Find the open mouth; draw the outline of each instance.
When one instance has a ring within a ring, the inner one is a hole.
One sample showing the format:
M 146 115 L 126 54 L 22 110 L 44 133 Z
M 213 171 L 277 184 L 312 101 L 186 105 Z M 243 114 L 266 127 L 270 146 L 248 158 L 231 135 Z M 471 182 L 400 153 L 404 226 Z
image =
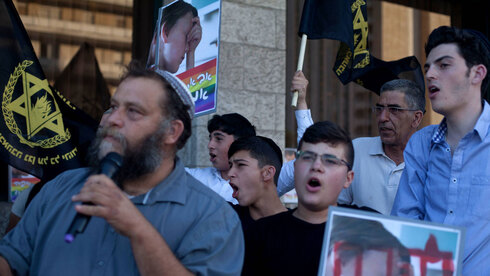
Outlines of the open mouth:
M 435 95 L 436 93 L 440 91 L 440 89 L 438 87 L 434 86 L 429 86 L 428 89 L 429 92 L 429 96 Z
M 440 89 L 434 86 L 430 86 L 432 87 L 429 87 L 429 91 L 432 93 L 438 92 L 439 90 Z
M 320 182 L 317 180 L 319 179 L 313 178 L 309 180 L 307 184 L 308 184 L 309 187 L 316 188 L 321 186 Z
M 233 183 L 229 183 L 233 190 L 233 192 L 232 197 L 236 199 L 238 198 L 238 196 L 239 188 L 235 185 Z
M 209 154 L 211 163 L 212 162 L 214 162 L 216 158 L 216 154 L 210 153 Z

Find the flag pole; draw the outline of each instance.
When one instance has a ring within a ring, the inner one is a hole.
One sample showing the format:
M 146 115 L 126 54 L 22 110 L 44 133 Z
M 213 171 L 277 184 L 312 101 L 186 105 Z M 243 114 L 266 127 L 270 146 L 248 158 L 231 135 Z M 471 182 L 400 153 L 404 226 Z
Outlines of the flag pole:
M 298 60 L 297 69 L 297 71 L 301 71 L 303 69 L 303 65 L 305 52 L 306 43 L 307 39 L 307 35 L 306 34 L 302 34 L 300 49 Z M 298 94 L 299 93 L 296 89 L 296 91 L 294 91 L 291 104 L 292 107 L 296 107 L 297 106 Z

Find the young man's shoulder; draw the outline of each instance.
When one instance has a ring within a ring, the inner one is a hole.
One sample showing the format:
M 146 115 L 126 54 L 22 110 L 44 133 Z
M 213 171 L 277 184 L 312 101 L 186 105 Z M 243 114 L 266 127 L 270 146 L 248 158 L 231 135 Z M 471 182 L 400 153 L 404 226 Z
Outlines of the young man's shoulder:
M 193 191 L 196 192 L 201 196 L 203 196 L 216 203 L 220 205 L 228 205 L 223 199 L 220 195 L 215 192 L 208 187 L 204 185 L 203 184 L 201 180 L 197 177 L 186 171 L 185 178 L 187 186 Z
M 316 275 L 318 269 L 324 235 L 325 223 L 317 224 L 312 224 L 305 221 L 301 220 L 293 215 L 295 210 L 289 210 L 289 211 L 281 213 L 258 220 L 255 224 L 251 226 L 245 236 L 246 248 L 246 255 L 244 269 L 242 275 Z
M 207 177 L 215 175 L 217 173 L 217 169 L 213 167 L 201 167 L 191 168 L 185 167 L 186 172 L 187 172 L 196 178 L 199 179 L 199 177 Z
M 432 124 L 434 125 L 429 125 L 424 127 L 415 133 L 418 133 L 418 135 L 431 135 L 438 129 L 440 125 L 438 124 Z
M 283 212 L 270 216 L 262 218 L 256 221 L 258 223 L 257 224 L 266 226 L 271 225 L 276 225 L 289 221 L 294 218 L 293 217 L 293 211 L 295 210 L 290 210 Z
M 189 168 L 185 167 L 186 173 L 194 178 L 202 184 L 221 196 L 227 201 L 231 202 L 235 204 L 239 203 L 232 196 L 233 191 L 231 187 L 228 183 L 228 181 L 221 177 L 221 173 L 217 169 L 213 167 L 199 168 Z
M 249 213 L 249 207 L 247 206 L 242 206 L 238 204 L 233 204 L 230 202 L 228 202 L 229 204 L 235 211 L 239 216 L 244 215 L 250 214 Z
M 310 231 L 319 228 L 323 228 L 325 225 L 325 223 L 319 224 L 312 224 L 308 222 L 302 220 L 294 216 L 293 214 L 296 209 L 292 209 L 285 212 L 283 212 L 257 220 L 249 229 L 250 234 L 252 235 L 264 237 L 270 237 L 283 236 L 288 236 L 297 232 Z
M 253 239 L 262 239 L 259 237 L 270 237 L 269 233 L 277 233 L 278 230 L 283 229 L 285 230 L 290 228 L 291 224 L 291 221 L 293 217 L 292 212 L 294 210 L 287 210 L 289 211 L 279 213 L 271 216 L 266 217 L 259 219 L 252 224 L 248 227 L 247 236 L 253 237 Z
M 416 145 L 417 147 L 426 145 L 430 144 L 435 134 L 438 130 L 439 129 L 439 125 L 430 125 L 421 129 L 416 132 L 410 137 L 409 144 Z
M 229 206 L 234 210 L 240 219 L 243 225 L 244 222 L 252 223 L 250 222 L 255 222 L 252 218 L 250 214 L 249 207 L 247 206 L 242 206 L 238 204 L 234 204 L 230 202 L 228 202 Z

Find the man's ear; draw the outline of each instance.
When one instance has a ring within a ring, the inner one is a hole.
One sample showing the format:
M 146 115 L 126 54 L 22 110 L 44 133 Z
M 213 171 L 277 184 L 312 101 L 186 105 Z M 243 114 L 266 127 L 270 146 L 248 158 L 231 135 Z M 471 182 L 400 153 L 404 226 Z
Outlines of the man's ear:
M 422 120 L 423 116 L 423 112 L 419 110 L 418 110 L 414 112 L 414 116 L 411 123 L 411 127 L 415 129 L 417 129 L 419 126 Z
M 169 127 L 166 132 L 164 140 L 164 144 L 176 144 L 181 135 L 182 135 L 184 128 L 183 122 L 180 120 L 172 120 Z
M 276 171 L 275 167 L 270 165 L 267 165 L 262 168 L 262 178 L 264 182 L 273 181 L 274 181 L 274 178 Z
M 348 171 L 346 176 L 346 180 L 343 186 L 343 188 L 348 188 L 351 184 L 354 178 L 354 172 L 355 171 L 351 170 L 349 171 Z
M 470 78 L 471 76 L 471 84 L 475 85 L 479 83 L 482 83 L 486 76 L 488 72 L 487 73 L 487 68 L 482 64 L 477 64 L 479 65 L 474 65 L 471 69 Z
M 166 43 L 167 43 L 168 39 L 168 35 L 166 34 L 165 27 L 165 22 L 162 26 L 160 36 L 163 42 Z

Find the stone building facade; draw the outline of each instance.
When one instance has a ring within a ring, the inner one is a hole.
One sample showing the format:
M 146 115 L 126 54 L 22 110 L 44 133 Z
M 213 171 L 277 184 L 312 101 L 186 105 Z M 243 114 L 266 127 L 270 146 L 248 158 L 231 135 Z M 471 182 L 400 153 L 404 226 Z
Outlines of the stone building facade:
M 285 146 L 285 117 L 286 93 L 285 89 L 286 79 L 285 71 L 286 51 L 286 39 L 285 35 L 286 21 L 286 2 L 282 0 L 274 0 L 262 1 L 256 0 L 232 1 L 222 0 L 219 63 L 217 114 L 236 112 L 242 114 L 256 126 L 257 134 L 272 138 L 283 150 Z M 193 134 L 190 140 L 180 154 L 188 166 L 195 167 L 211 166 L 207 149 L 208 137 L 207 122 L 215 113 L 196 118 L 193 123 Z

